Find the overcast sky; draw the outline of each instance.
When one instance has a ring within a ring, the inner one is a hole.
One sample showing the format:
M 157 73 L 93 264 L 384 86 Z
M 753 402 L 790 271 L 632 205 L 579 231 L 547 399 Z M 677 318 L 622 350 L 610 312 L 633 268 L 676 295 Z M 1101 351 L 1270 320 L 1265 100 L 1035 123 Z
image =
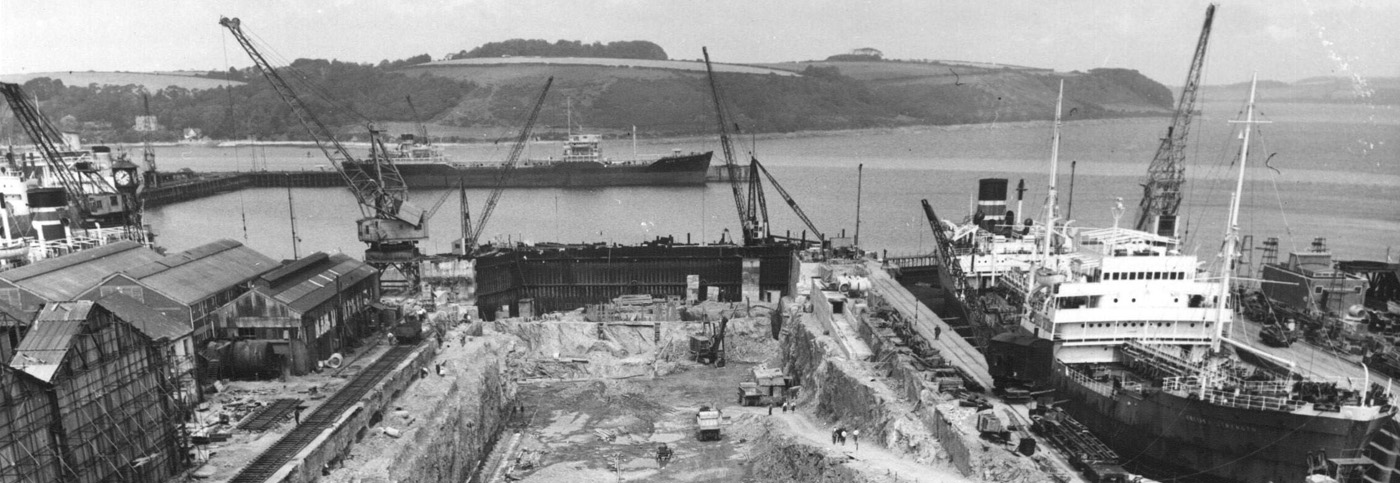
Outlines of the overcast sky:
M 1206 0 L 962 0 L 958 1 L 768 0 L 426 0 L 228 1 L 142 0 L 138 1 L 0 0 L 0 74 L 77 70 L 134 71 L 224 69 L 252 64 L 217 21 L 220 15 L 242 17 L 244 28 L 288 59 L 303 57 L 375 62 L 427 53 L 436 58 L 488 42 L 514 38 L 593 41 L 650 40 L 662 46 L 673 59 L 698 59 L 701 46 L 708 46 L 715 62 L 748 63 L 818 59 L 860 47 L 879 48 L 888 58 L 970 60 L 1070 70 L 1110 67 L 1135 69 L 1166 85 L 1182 84 L 1204 16 Z M 1323 74 L 1363 78 L 1400 75 L 1400 0 L 1220 0 L 1204 74 L 1206 84 L 1242 82 L 1255 70 L 1265 79 L 1294 80 Z

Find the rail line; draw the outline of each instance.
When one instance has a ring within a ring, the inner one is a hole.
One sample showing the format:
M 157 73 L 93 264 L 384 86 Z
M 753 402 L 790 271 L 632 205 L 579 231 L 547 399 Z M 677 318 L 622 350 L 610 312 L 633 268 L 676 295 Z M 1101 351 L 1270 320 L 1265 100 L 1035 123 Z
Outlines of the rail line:
M 231 479 L 230 483 L 261 483 L 266 481 L 338 420 L 345 410 L 357 403 L 367 392 L 410 355 L 417 346 L 394 346 L 337 392 L 293 429 L 246 466 Z
M 303 401 L 300 399 L 277 399 L 267 406 L 263 408 L 239 425 L 238 429 L 260 432 L 276 426 Z

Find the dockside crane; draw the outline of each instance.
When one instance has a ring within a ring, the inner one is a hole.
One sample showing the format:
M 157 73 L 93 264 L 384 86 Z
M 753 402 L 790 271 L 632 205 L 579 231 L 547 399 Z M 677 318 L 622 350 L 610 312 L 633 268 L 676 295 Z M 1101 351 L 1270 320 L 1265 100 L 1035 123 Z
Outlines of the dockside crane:
M 423 122 L 421 116 L 412 102 L 411 96 L 406 96 L 406 101 L 414 117 L 416 128 L 416 133 L 418 137 L 418 142 L 425 145 L 431 144 L 428 137 L 428 133 L 426 125 Z
M 794 211 L 816 238 L 815 242 L 819 245 L 825 241 L 824 236 L 793 198 L 778 182 L 776 178 L 751 154 L 747 175 L 741 177 L 742 167 L 736 162 L 730 137 L 730 117 L 714 74 L 707 49 L 702 47 L 708 82 L 715 107 L 717 124 L 722 151 L 725 159 L 726 174 L 729 179 L 741 225 L 744 246 L 754 246 L 772 243 L 776 241 L 769 233 L 769 218 L 762 180 L 765 176 L 784 200 Z
M 477 244 L 503 192 L 505 187 L 523 152 L 531 136 L 532 131 L 547 95 L 552 85 L 553 77 L 549 77 L 534 104 L 506 159 L 497 174 L 495 185 L 484 206 L 475 228 L 471 227 L 470 214 L 463 211 L 464 236 L 462 255 L 471 256 L 477 248 Z
M 1149 167 L 1147 180 L 1142 184 L 1144 192 L 1137 214 L 1136 229 L 1160 235 L 1173 237 L 1177 236 L 1177 215 L 1182 199 L 1182 187 L 1185 181 L 1185 150 L 1187 137 L 1192 121 L 1209 37 L 1216 5 L 1212 4 L 1207 7 L 1204 22 L 1189 71 L 1170 126 L 1160 144 Z
M 142 132 L 143 150 L 143 159 L 145 170 L 145 187 L 154 188 L 159 186 L 159 178 L 156 163 L 156 157 L 148 133 L 156 130 L 158 126 L 157 118 L 151 115 L 149 104 L 149 95 L 142 89 L 142 96 L 144 116 L 137 116 L 135 129 Z
M 220 18 L 220 24 L 228 29 L 255 64 L 259 71 L 293 112 L 331 164 L 344 179 L 357 201 L 363 217 L 357 221 L 357 237 L 368 245 L 364 260 L 382 272 L 389 268 L 398 268 L 412 287 L 417 284 L 418 260 L 422 257 L 417 244 L 428 237 L 426 212 L 408 201 L 408 190 L 402 176 L 389 157 L 381 136 L 382 132 L 371 121 L 365 120 L 371 143 L 369 157 L 357 160 L 335 137 L 332 131 L 313 114 L 284 78 L 264 57 L 243 30 L 239 18 Z
M 139 183 L 135 164 L 117 159 L 111 166 L 113 179 L 111 183 L 103 177 L 99 166 L 91 160 L 80 160 L 70 164 L 67 160 L 72 155 L 59 149 L 64 144 L 62 135 L 49 119 L 42 115 L 37 106 L 17 83 L 0 83 L 0 89 L 16 119 L 23 128 L 48 166 L 48 173 L 63 190 L 71 207 L 70 222 L 84 229 L 122 226 L 138 231 L 137 240 L 145 241 L 144 230 L 135 198 Z

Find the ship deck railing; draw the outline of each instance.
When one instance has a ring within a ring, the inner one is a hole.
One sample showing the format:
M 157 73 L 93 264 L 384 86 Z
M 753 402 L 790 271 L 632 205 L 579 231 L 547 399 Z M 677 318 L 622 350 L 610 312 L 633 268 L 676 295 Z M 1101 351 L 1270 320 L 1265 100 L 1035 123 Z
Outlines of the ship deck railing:
M 1063 364 L 1056 363 L 1067 377 L 1084 387 L 1106 396 L 1112 397 L 1114 394 L 1114 388 L 1112 384 L 1099 381 L 1073 368 Z
M 1293 397 L 1286 390 L 1280 395 L 1275 395 L 1252 393 L 1240 387 L 1226 389 L 1213 387 L 1207 387 L 1204 392 L 1204 400 L 1214 405 L 1251 410 L 1272 410 L 1286 412 L 1291 412 L 1314 403 Z M 1172 377 L 1163 379 L 1163 391 L 1199 397 L 1202 393 L 1198 377 Z M 1323 410 L 1320 406 L 1317 410 Z

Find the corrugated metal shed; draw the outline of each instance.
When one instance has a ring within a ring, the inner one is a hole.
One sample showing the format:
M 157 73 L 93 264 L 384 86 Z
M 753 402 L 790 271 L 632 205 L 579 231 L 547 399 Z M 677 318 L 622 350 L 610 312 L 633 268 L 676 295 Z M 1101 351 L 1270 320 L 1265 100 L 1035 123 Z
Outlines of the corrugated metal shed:
M 30 325 L 32 316 L 6 303 L 0 302 L 0 328 L 9 327 L 26 327 Z
M 182 303 L 192 304 L 257 276 L 276 266 L 278 262 L 233 240 L 223 239 L 163 258 L 142 266 L 126 270 L 126 274 L 145 285 Z
M 9 365 L 48 383 L 61 365 L 74 337 L 82 331 L 84 322 L 93 306 L 92 301 L 77 301 L 48 304 L 41 312 L 28 333 L 16 349 L 16 354 Z
M 296 312 L 304 313 L 337 295 L 337 286 L 343 288 L 352 286 L 378 273 L 372 266 L 343 254 L 333 254 L 310 266 L 303 266 L 300 272 L 292 274 L 280 274 L 277 286 L 260 289 L 276 300 L 283 303 Z
M 123 241 L 46 260 L 0 273 L 0 278 L 32 292 L 50 301 L 66 301 L 71 300 L 109 275 L 153 262 L 162 258 L 159 254 L 135 242 Z
M 172 319 L 149 307 L 123 294 L 114 293 L 98 300 L 98 304 L 110 311 L 120 319 L 128 323 L 153 340 L 167 339 L 172 340 L 177 340 L 192 333 L 193 329 L 188 324 Z

